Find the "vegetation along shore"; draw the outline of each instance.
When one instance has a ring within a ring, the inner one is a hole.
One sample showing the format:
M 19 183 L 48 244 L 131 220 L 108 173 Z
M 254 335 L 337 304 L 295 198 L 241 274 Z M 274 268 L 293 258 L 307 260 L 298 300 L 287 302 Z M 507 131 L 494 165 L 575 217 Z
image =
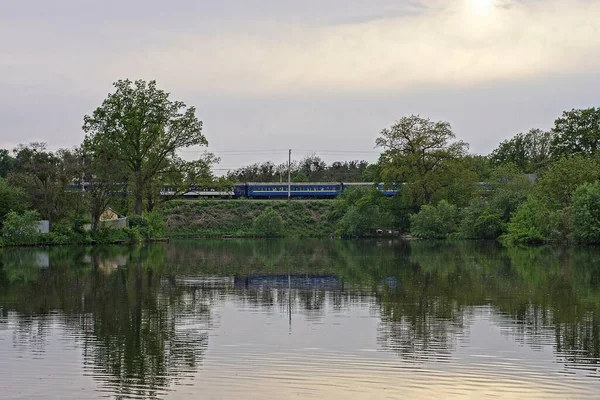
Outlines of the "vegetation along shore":
M 457 139 L 449 123 L 414 115 L 402 117 L 379 133 L 375 144 L 382 151 L 377 162 L 349 160 L 326 164 L 317 154 L 281 166 L 268 161 L 232 170 L 220 177 L 211 172 L 220 159 L 207 151 L 195 160 L 182 159 L 180 149 L 208 145 L 195 109 L 173 99 L 153 82 L 121 80 L 97 109 L 83 118 L 82 144 L 76 148 L 50 151 L 44 143 L 32 143 L 0 151 L 0 197 L 1 245 L 28 245 L 118 243 L 181 237 L 249 236 L 328 237 L 359 237 L 406 234 L 422 239 L 493 239 L 510 246 L 553 242 L 600 245 L 600 108 L 575 109 L 559 115 L 550 131 L 531 129 L 499 144 L 490 155 L 469 154 L 468 144 Z M 333 199 L 314 198 L 283 200 L 235 198 L 234 184 L 249 182 L 280 182 L 284 189 L 288 173 L 292 182 L 364 182 L 340 193 Z M 182 200 L 182 195 L 199 189 L 221 194 L 219 200 Z M 394 188 L 395 195 L 384 194 L 386 188 Z

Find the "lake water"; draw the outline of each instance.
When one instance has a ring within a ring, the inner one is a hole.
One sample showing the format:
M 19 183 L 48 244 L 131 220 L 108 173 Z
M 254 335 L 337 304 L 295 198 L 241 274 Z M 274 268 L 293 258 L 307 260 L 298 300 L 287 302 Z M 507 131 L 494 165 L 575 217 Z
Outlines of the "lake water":
M 107 398 L 222 399 L 271 399 L 304 398 L 337 399 L 433 398 L 600 398 L 600 249 L 541 248 L 505 250 L 493 244 L 379 241 L 305 241 L 186 241 L 131 247 L 60 247 L 49 249 L 0 249 L 0 399 L 86 399 Z

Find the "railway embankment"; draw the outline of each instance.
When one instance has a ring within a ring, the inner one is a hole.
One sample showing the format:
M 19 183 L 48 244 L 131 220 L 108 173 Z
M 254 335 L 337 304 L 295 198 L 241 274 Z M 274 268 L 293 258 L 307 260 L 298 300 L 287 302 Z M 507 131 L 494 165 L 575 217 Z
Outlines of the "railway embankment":
M 216 237 L 249 237 L 254 236 L 254 221 L 266 208 L 270 207 L 274 209 L 284 221 L 285 236 L 298 237 L 328 237 L 334 235 L 334 225 L 328 220 L 326 216 L 333 202 L 329 200 L 248 200 L 238 199 L 229 201 L 207 200 L 190 201 L 186 200 L 177 200 L 166 203 L 160 208 L 165 218 L 167 236 L 171 238 Z

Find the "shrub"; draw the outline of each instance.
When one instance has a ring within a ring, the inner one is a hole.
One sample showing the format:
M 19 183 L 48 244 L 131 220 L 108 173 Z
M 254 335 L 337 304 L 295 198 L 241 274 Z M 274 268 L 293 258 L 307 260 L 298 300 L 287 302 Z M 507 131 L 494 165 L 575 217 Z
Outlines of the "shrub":
M 440 239 L 447 238 L 449 234 L 453 233 L 457 230 L 458 220 L 458 213 L 456 207 L 443 200 L 435 206 L 426 205 L 422 207 L 419 213 L 411 215 L 410 219 L 411 227 L 411 234 L 416 237 L 427 239 Z
M 340 236 L 359 237 L 369 235 L 378 225 L 379 215 L 379 211 L 376 207 L 362 208 L 364 207 L 351 206 L 337 224 L 336 228 L 336 233 Z
M 37 211 L 26 211 L 21 214 L 11 210 L 5 217 L 3 227 L 3 234 L 7 244 L 34 244 L 38 242 L 39 237 L 38 230 L 37 230 L 40 217 Z
M 19 212 L 25 209 L 26 202 L 24 200 L 24 195 L 21 189 L 11 185 L 4 179 L 0 177 L 0 220 L 1 222 L 10 211 L 15 211 Z
M 283 220 L 279 214 L 271 207 L 267 207 L 254 221 L 254 231 L 255 235 L 259 236 L 268 237 L 279 237 L 284 236 L 284 224 Z
M 119 230 L 105 227 L 101 227 L 97 230 L 91 232 L 91 237 L 94 242 L 98 244 L 108 244 L 117 242 L 122 241 L 126 241 L 128 238 L 128 236 L 124 229 Z
M 139 215 L 128 216 L 128 226 L 131 228 L 138 227 L 145 228 L 148 226 L 148 222 L 146 218 L 146 217 Z
M 600 183 L 596 182 L 592 184 L 587 183 L 577 188 L 573 194 L 572 218 L 573 228 L 573 239 L 579 243 L 588 244 L 600 244 Z
M 154 210 L 153 212 L 146 214 L 147 228 L 147 233 L 146 238 L 159 238 L 164 237 L 165 233 L 166 227 L 165 219 L 163 214 Z
M 500 239 L 506 244 L 538 244 L 548 240 L 550 233 L 550 212 L 542 203 L 534 197 L 529 197 L 527 201 L 520 206 L 507 226 L 507 233 Z
M 495 239 L 505 232 L 505 227 L 502 220 L 503 212 L 490 205 L 488 201 L 481 199 L 473 199 L 470 204 L 461 214 L 461 220 L 459 230 L 459 237 L 466 239 Z

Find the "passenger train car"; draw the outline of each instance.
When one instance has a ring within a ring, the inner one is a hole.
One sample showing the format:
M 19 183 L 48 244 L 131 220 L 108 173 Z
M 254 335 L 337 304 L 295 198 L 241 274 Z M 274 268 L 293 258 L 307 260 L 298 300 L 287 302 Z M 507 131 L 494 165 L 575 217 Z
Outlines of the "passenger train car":
M 290 197 L 297 198 L 335 198 L 344 191 L 354 187 L 375 187 L 387 196 L 394 196 L 398 191 L 395 184 L 388 188 L 381 184 L 376 184 L 369 182 L 354 183 L 332 182 L 300 182 L 290 184 Z M 265 199 L 288 198 L 288 183 L 263 183 L 251 182 L 235 184 L 233 190 L 233 197 L 238 198 L 261 198 Z
M 229 190 L 221 191 L 213 189 L 198 187 L 190 187 L 188 191 L 178 194 L 170 187 L 166 184 L 160 191 L 160 196 L 189 199 L 212 198 L 228 199 L 233 198 L 266 199 L 286 199 L 288 196 L 288 183 L 273 183 L 249 182 L 247 183 L 237 183 Z M 344 191 L 356 187 L 375 187 L 387 196 L 393 196 L 397 194 L 398 190 L 396 184 L 389 187 L 384 186 L 384 184 L 377 184 L 369 182 L 348 183 L 338 182 L 301 182 L 290 184 L 290 198 L 314 198 L 327 199 L 335 198 Z M 69 190 L 80 191 L 88 191 L 91 186 L 87 183 L 81 184 L 72 184 L 68 186 Z M 124 187 L 122 194 L 130 194 Z

